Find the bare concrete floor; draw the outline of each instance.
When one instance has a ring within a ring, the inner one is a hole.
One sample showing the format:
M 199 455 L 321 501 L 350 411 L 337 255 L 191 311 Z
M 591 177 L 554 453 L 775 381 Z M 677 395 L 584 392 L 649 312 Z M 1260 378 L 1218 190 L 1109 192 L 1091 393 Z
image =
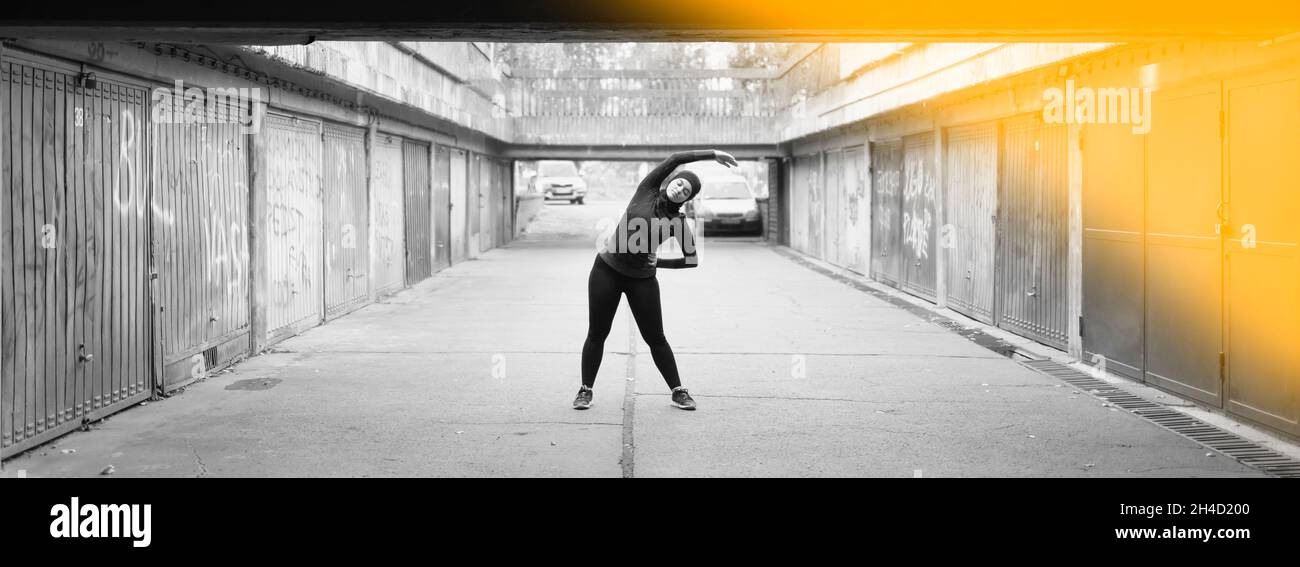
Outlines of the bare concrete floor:
M 574 411 L 570 405 L 579 383 L 579 354 L 586 330 L 586 278 L 594 256 L 591 232 L 599 218 L 617 215 L 622 203 L 592 203 L 585 206 L 549 205 L 526 239 L 441 272 L 418 286 L 278 345 L 276 349 L 195 384 L 179 395 L 117 414 L 88 432 L 76 432 L 4 463 L 3 477 L 94 476 L 111 464 L 117 476 L 917 476 L 1260 476 L 1257 472 L 1127 413 L 1103 407 L 1100 402 L 861 292 L 793 263 L 759 242 L 706 240 L 698 270 L 660 270 L 666 327 L 684 378 L 701 409 L 690 413 L 668 406 L 668 392 L 624 309 L 609 340 L 591 411 Z

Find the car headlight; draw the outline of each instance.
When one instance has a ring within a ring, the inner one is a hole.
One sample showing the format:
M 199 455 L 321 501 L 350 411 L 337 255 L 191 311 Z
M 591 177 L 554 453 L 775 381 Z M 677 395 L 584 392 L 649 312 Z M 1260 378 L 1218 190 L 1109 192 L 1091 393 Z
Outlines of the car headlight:
M 750 209 L 744 213 L 744 219 L 749 221 L 758 220 L 759 216 L 759 211 Z

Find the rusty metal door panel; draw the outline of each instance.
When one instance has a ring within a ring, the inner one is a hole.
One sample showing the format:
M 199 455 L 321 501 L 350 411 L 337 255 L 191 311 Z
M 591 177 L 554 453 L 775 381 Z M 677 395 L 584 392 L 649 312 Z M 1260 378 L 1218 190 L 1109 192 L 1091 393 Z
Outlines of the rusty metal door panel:
M 1095 365 L 1105 361 L 1106 369 L 1142 381 L 1144 365 L 1145 287 L 1144 232 L 1146 171 L 1144 162 L 1146 143 L 1157 141 L 1148 136 L 1134 135 L 1126 125 L 1083 125 L 1081 135 L 1083 176 L 1082 343 L 1085 361 Z M 1179 164 L 1183 158 L 1176 156 L 1163 156 L 1163 166 Z M 1149 178 L 1154 183 L 1168 185 L 1161 174 Z M 1217 311 L 1218 297 L 1211 300 Z M 1217 169 L 1217 157 L 1212 164 Z M 1217 355 L 1217 348 L 1210 349 Z
M 865 240 L 868 227 L 868 212 L 865 207 L 867 201 L 865 180 L 863 174 L 864 147 L 858 146 L 844 150 L 842 166 L 843 171 L 842 182 L 845 199 L 843 209 L 845 218 L 842 224 L 844 232 L 841 241 L 843 266 L 860 274 L 868 274 L 867 255 L 862 245 Z
M 267 274 L 270 287 L 267 311 L 268 343 L 273 343 L 321 322 L 324 302 L 322 191 L 322 135 L 320 122 L 279 114 L 268 114 L 263 122 L 267 151 Z
M 1037 114 L 1008 119 L 1004 125 L 1004 150 L 1001 168 L 999 249 L 1000 277 L 997 324 L 1005 329 L 1058 348 L 1065 348 L 1068 333 L 1066 271 L 1068 236 L 1067 138 L 1065 125 L 1046 125 Z
M 0 65 L 0 99 L 6 106 L 0 126 L 0 136 L 4 136 L 2 206 L 4 238 L 0 248 L 0 297 L 3 301 L 0 364 L 0 455 L 8 456 L 77 427 L 85 419 L 96 419 L 150 396 L 152 377 L 149 270 L 148 94 L 145 88 L 101 76 L 95 90 L 78 87 L 76 69 L 6 57 Z
M 1300 105 L 1300 70 L 1293 66 L 1286 70 L 1231 79 L 1223 85 L 1227 135 L 1225 229 L 1225 275 L 1227 378 L 1227 406 L 1230 411 L 1292 434 L 1300 434 L 1300 360 L 1297 337 L 1300 329 L 1300 190 Z
M 932 132 L 904 137 L 904 161 L 902 207 L 902 239 L 903 251 L 901 258 L 903 277 L 902 290 L 935 302 L 937 286 L 936 281 L 937 267 L 936 260 L 937 220 L 936 199 L 938 188 L 936 182 L 934 141 Z
M 840 266 L 846 265 L 841 257 L 841 243 L 845 235 L 844 226 L 845 222 L 844 203 L 845 199 L 843 184 L 843 153 L 840 149 L 826 152 L 825 173 L 825 188 L 823 192 L 823 220 L 822 224 L 824 232 L 822 254 L 822 258 L 831 263 Z
M 434 262 L 435 270 L 445 268 L 451 264 L 451 197 L 450 150 L 444 146 L 436 146 L 435 151 L 433 175 L 434 179 L 432 201 L 433 213 L 432 224 L 434 228 L 433 244 L 434 248 Z
M 249 306 L 249 254 L 247 233 L 249 205 L 247 135 L 240 125 L 213 120 L 211 124 L 157 123 L 153 125 L 153 181 L 152 223 L 159 280 L 159 322 L 163 364 L 163 388 L 170 390 L 204 376 L 207 371 L 248 352 Z M 239 116 L 240 106 L 227 104 L 223 116 Z
M 975 319 L 988 323 L 993 323 L 997 200 L 998 129 L 996 122 L 949 128 L 945 151 L 945 195 L 944 204 L 947 222 L 951 227 L 949 235 L 940 237 L 949 241 L 945 268 L 948 306 Z
M 468 178 L 468 156 L 464 150 L 452 149 L 450 153 L 450 168 L 449 172 L 450 188 L 450 227 L 451 259 L 452 263 L 458 263 L 463 261 L 468 257 L 469 231 L 469 226 L 468 222 L 470 209 Z
M 872 189 L 872 200 L 871 277 L 895 287 L 901 286 L 903 253 L 902 232 L 903 219 L 902 212 L 903 149 L 901 140 L 871 143 L 872 158 L 871 163 Z
M 399 290 L 405 285 L 404 270 L 405 266 L 404 249 L 404 216 L 402 142 L 399 137 L 387 134 L 379 133 L 373 143 L 372 198 L 372 219 L 376 241 L 373 246 L 374 256 L 372 260 L 372 283 L 378 296 L 386 296 Z
M 1194 89 L 1160 93 L 1154 103 L 1161 109 L 1162 123 L 1147 135 L 1146 282 L 1146 381 L 1215 405 L 1222 404 L 1219 359 L 1221 347 L 1222 258 L 1220 238 L 1216 231 L 1216 210 L 1222 198 L 1221 173 L 1221 143 L 1219 135 L 1220 86 L 1217 82 Z
M 411 285 L 432 276 L 432 258 L 433 252 L 432 235 L 430 159 L 429 145 L 408 141 L 403 144 L 403 180 L 405 188 L 405 199 L 406 273 L 407 285 Z
M 323 231 L 325 294 L 325 318 L 332 319 L 347 313 L 367 303 L 369 296 L 369 215 L 366 174 L 365 129 L 328 123 L 324 127 L 323 150 L 325 158 L 322 171 L 323 201 Z

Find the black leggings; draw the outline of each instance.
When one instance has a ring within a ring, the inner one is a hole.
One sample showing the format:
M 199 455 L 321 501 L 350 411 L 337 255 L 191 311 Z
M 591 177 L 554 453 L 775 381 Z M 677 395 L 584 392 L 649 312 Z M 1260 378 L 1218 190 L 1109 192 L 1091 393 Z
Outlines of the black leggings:
M 643 338 L 651 350 L 653 360 L 670 388 L 676 388 L 681 385 L 673 352 L 664 335 L 659 286 L 656 278 L 634 278 L 618 273 L 597 255 L 589 277 L 588 287 L 589 299 L 589 328 L 582 354 L 582 383 L 588 387 L 593 386 L 603 355 L 604 343 L 609 333 L 622 293 L 627 295 L 630 308 Z

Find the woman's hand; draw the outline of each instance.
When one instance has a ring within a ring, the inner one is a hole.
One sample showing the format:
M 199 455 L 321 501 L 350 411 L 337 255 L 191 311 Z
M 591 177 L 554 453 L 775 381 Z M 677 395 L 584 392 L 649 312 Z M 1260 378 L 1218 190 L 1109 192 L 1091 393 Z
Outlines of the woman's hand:
M 714 159 L 721 164 L 728 167 L 738 167 L 738 161 L 730 154 L 720 150 L 714 150 L 715 154 Z

